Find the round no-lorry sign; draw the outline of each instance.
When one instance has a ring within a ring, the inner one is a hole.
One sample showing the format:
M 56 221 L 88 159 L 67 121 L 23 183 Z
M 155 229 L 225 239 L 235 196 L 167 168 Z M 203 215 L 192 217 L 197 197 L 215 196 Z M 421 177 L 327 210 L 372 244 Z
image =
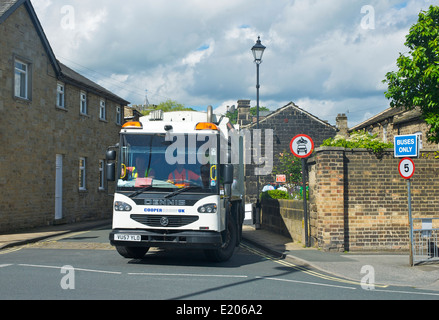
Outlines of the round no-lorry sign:
M 314 143 L 312 139 L 307 135 L 303 134 L 299 134 L 291 140 L 290 145 L 290 149 L 291 151 L 296 157 L 301 158 L 305 158 L 309 157 L 312 153 L 314 149 Z
M 412 159 L 408 158 L 403 158 L 400 162 L 398 167 L 400 175 L 405 179 L 409 179 L 414 175 L 415 169 L 415 165 Z

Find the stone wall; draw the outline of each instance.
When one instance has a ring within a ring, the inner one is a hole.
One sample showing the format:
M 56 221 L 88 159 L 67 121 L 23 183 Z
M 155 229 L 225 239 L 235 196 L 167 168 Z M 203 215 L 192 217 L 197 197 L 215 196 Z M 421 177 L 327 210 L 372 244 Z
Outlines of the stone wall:
M 352 251 L 356 252 L 377 251 L 409 251 L 408 195 L 407 181 L 399 175 L 398 166 L 400 159 L 394 158 L 392 149 L 377 155 L 365 149 L 348 149 L 332 147 L 322 147 L 316 149 L 313 157 L 308 159 L 309 183 L 310 188 L 308 205 L 310 245 L 326 251 Z M 439 152 L 421 150 L 419 159 L 414 159 L 416 170 L 411 182 L 412 202 L 412 218 L 439 218 Z M 295 240 L 304 243 L 303 208 L 303 201 L 263 199 L 262 204 L 262 228 L 290 237 Z M 419 223 L 414 228 L 420 228 Z M 439 227 L 436 223 L 433 228 Z
M 351 149 L 323 147 L 316 150 L 314 158 L 309 159 L 311 235 L 321 249 L 328 250 L 344 251 L 397 250 L 408 250 L 409 240 L 408 201 L 407 182 L 399 176 L 398 167 L 399 159 L 394 158 L 393 151 L 389 150 L 378 156 L 364 149 Z M 421 151 L 420 159 L 414 159 L 416 168 L 414 176 L 411 180 L 412 188 L 412 212 L 414 218 L 438 216 L 439 198 L 439 162 L 436 151 Z
M 303 201 L 280 199 L 263 199 L 261 203 L 261 226 L 262 228 L 290 238 L 296 242 L 305 243 L 304 228 Z

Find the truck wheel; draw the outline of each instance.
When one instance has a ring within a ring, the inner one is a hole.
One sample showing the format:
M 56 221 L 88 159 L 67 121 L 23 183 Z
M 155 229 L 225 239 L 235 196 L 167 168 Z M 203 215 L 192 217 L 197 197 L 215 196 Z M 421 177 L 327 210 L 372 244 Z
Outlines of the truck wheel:
M 229 260 L 233 254 L 235 248 L 237 244 L 237 232 L 236 223 L 233 217 L 229 217 L 228 221 L 228 225 L 226 231 L 226 240 L 224 244 L 220 248 L 216 249 L 209 249 L 205 250 L 205 254 L 207 258 L 211 261 L 216 262 L 223 262 Z
M 116 249 L 118 253 L 122 256 L 126 258 L 130 258 L 139 259 L 143 258 L 149 249 L 149 247 L 132 247 L 120 246 L 116 246 Z

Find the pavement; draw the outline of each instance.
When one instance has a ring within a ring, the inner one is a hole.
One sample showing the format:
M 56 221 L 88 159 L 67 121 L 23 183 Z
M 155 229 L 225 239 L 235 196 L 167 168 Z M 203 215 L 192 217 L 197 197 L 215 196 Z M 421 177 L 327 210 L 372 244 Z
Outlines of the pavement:
M 291 239 L 263 229 L 256 229 L 251 225 L 243 225 L 243 238 L 253 245 L 269 253 L 278 259 L 285 259 L 291 264 L 303 268 L 309 268 L 330 274 L 337 277 L 346 278 L 360 283 L 390 286 L 407 286 L 426 290 L 439 291 L 439 260 L 410 266 L 408 253 L 390 253 L 386 252 L 362 253 L 330 252 L 324 252 L 316 248 L 305 248 L 302 243 L 295 242 Z M 111 225 L 111 220 L 100 220 L 79 223 L 58 225 L 39 228 L 7 234 L 0 234 L 0 253 L 15 247 L 37 242 L 53 237 L 73 232 L 102 227 Z

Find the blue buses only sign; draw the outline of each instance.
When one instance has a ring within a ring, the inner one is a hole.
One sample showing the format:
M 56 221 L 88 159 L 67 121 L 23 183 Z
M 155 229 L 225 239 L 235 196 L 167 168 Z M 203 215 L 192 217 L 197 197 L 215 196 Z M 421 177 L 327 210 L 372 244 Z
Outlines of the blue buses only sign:
M 418 136 L 416 135 L 402 135 L 400 136 L 395 136 L 394 139 L 394 153 L 395 157 L 399 158 L 410 157 L 417 157 L 418 155 Z

